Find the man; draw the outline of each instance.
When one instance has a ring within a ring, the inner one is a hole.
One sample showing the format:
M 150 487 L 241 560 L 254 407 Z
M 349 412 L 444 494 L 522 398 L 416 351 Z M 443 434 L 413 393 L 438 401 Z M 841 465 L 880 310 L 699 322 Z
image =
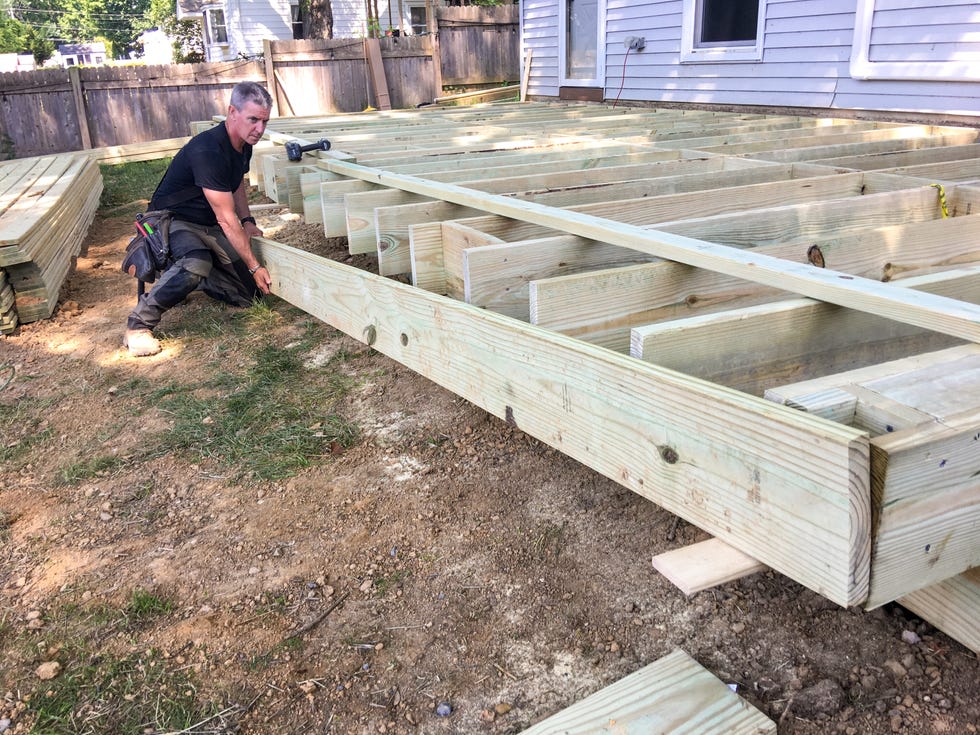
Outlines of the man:
M 194 136 L 176 155 L 154 193 L 148 209 L 167 209 L 175 213 L 170 228 L 171 265 L 159 278 L 150 291 L 139 298 L 137 305 L 128 317 L 124 343 L 132 356 L 156 355 L 162 349 L 153 332 L 164 312 L 178 304 L 199 287 L 212 297 L 236 306 L 247 306 L 260 294 L 270 293 L 271 276 L 251 252 L 250 237 L 263 234 L 249 213 L 245 175 L 248 171 L 253 147 L 262 137 L 269 119 L 272 100 L 267 91 L 254 82 L 242 82 L 234 87 L 224 123 Z

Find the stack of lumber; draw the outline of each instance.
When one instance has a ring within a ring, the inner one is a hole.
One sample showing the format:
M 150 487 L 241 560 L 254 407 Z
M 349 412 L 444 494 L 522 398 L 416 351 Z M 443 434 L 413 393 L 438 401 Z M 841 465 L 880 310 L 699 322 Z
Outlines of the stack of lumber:
M 102 178 L 97 164 L 84 152 L 15 160 L 0 164 L 0 300 L 0 330 L 8 334 L 19 323 L 26 323 L 49 317 L 53 313 L 62 284 L 73 267 L 88 228 L 94 217 L 102 190 Z
M 324 261 L 267 241 L 258 243 L 279 295 L 687 520 L 741 555 L 728 574 L 772 568 L 843 606 L 875 607 L 893 600 L 916 600 L 921 609 L 936 609 L 929 599 L 955 600 L 967 610 L 944 618 L 976 624 L 980 603 L 969 570 L 980 565 L 980 457 L 973 449 L 980 431 L 979 365 L 954 351 L 980 341 L 980 138 L 976 128 L 775 115 L 534 103 L 275 120 L 253 166 L 268 195 L 323 226 L 326 236 L 346 237 L 351 253 L 377 256 L 377 274 Z M 331 139 L 333 149 L 288 162 L 280 144 Z

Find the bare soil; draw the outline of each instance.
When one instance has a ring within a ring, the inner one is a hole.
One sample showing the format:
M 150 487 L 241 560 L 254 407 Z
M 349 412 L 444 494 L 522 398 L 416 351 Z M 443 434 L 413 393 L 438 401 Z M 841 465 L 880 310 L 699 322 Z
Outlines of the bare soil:
M 288 479 L 271 482 L 236 479 L 216 460 L 189 461 L 176 455 L 123 463 L 71 485 L 57 480 L 63 467 L 111 452 L 125 458 L 169 425 L 165 411 L 135 407 L 119 387 L 134 379 L 195 381 L 219 351 L 230 364 L 251 360 L 254 343 L 221 332 L 203 337 L 183 326 L 204 319 L 226 320 L 233 311 L 197 295 L 165 316 L 163 353 L 135 360 L 120 347 L 124 322 L 133 300 L 134 282 L 117 269 L 132 226 L 127 216 L 97 219 L 54 317 L 0 339 L 0 365 L 14 366 L 16 377 L 0 391 L 0 405 L 10 408 L 25 398 L 49 398 L 43 423 L 1 438 L 0 447 L 36 442 L 0 471 L 0 732 L 27 733 L 33 726 L 30 701 L 46 694 L 37 667 L 58 660 L 63 678 L 82 665 L 58 634 L 66 615 L 107 606 L 121 608 L 137 588 L 173 602 L 173 610 L 147 624 L 107 632 L 101 646 L 117 655 L 159 650 L 168 666 L 193 674 L 198 700 L 213 702 L 222 715 L 194 732 L 287 733 L 515 733 L 680 647 L 779 724 L 779 733 L 975 733 L 980 719 L 980 669 L 976 655 L 895 604 L 872 612 L 841 608 L 776 573 L 763 573 L 687 598 L 652 570 L 651 555 L 705 538 L 702 532 L 325 324 L 315 361 L 352 378 L 355 386 L 337 410 L 361 428 L 353 447 L 324 455 Z M 341 243 L 324 240 L 319 228 L 267 215 L 258 221 L 272 237 L 349 262 Z M 287 311 L 262 334 L 284 345 L 295 339 L 300 317 Z M 77 732 L 101 732 L 95 719 Z

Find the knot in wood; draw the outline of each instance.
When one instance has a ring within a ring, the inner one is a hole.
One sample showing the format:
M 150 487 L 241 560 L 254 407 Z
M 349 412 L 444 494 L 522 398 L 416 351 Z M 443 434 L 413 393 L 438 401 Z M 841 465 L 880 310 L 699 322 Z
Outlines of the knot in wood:
M 667 445 L 657 447 L 661 458 L 666 464 L 675 464 L 680 460 L 679 455 L 675 449 Z

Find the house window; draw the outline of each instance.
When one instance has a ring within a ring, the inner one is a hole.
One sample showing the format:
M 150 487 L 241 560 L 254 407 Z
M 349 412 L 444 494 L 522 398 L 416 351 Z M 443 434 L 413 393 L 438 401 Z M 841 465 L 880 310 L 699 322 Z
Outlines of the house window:
M 409 8 L 410 12 L 410 21 L 412 33 L 418 35 L 426 33 L 428 29 L 427 24 L 426 8 L 423 6 L 413 6 Z
M 684 0 L 683 32 L 681 61 L 757 61 L 762 59 L 764 18 L 766 0 Z
M 205 11 L 205 29 L 207 40 L 209 45 L 218 44 L 228 44 L 228 39 L 227 28 L 223 9 L 214 8 Z
M 304 39 L 304 20 L 301 5 L 295 4 L 290 6 L 291 10 L 292 36 L 293 40 L 299 40 Z
M 560 23 L 559 56 L 561 60 L 559 82 L 560 86 L 590 87 L 597 88 L 602 86 L 604 81 L 604 68 L 605 50 L 604 30 L 605 26 L 604 11 L 606 3 L 595 0 L 561 0 L 560 5 Z

